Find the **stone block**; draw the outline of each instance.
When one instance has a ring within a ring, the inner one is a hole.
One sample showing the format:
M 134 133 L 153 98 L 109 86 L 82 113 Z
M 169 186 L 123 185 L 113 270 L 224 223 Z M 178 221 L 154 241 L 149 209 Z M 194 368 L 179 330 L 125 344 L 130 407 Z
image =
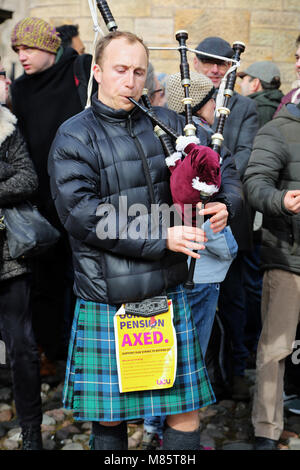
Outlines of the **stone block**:
M 251 0 L 251 4 L 248 0 L 226 0 L 226 7 L 234 9 L 238 8 L 239 9 L 247 9 L 252 11 L 255 10 L 282 10 L 282 0 Z
M 164 73 L 171 74 L 179 72 L 179 61 L 177 60 L 153 60 L 153 65 L 156 72 L 157 73 Z
M 294 14 L 291 12 L 279 11 L 281 12 L 273 11 L 263 11 L 253 10 L 251 14 L 251 28 L 256 27 L 264 27 L 273 28 L 276 30 L 280 29 L 291 30 L 291 29 L 298 30 L 299 28 L 299 16 Z
M 175 25 L 175 31 L 179 29 L 186 29 L 189 34 L 189 44 L 193 43 L 197 45 L 201 40 L 216 33 L 220 35 L 231 44 L 236 41 L 248 42 L 249 36 L 250 13 L 247 11 L 235 11 L 223 9 L 194 9 L 188 10 L 188 9 L 183 12 L 176 12 L 174 19 Z
M 79 443 L 70 443 L 72 444 L 68 444 L 64 446 L 61 450 L 67 451 L 71 451 L 84 450 L 83 446 Z
M 141 1 L 131 0 L 114 0 L 113 2 L 109 2 L 109 6 L 112 14 L 118 24 L 121 17 L 147 17 L 151 16 L 151 8 L 152 0 L 145 0 Z M 81 0 L 81 16 L 90 16 L 90 11 L 89 4 L 87 0 Z M 99 16 L 101 16 L 100 13 L 99 11 Z
M 175 60 L 179 61 L 180 57 L 179 52 L 175 50 L 150 50 L 150 59 L 152 63 L 152 61 L 161 60 Z M 168 45 L 163 44 L 160 46 L 164 47 L 164 46 L 168 47 Z M 171 47 L 176 47 L 175 43 L 174 45 L 171 45 Z
M 274 34 L 273 51 L 274 57 L 276 57 L 276 61 L 282 61 L 294 63 L 295 61 L 295 40 L 297 36 L 296 32 L 288 31 L 277 31 L 275 35 Z
M 278 32 L 274 29 L 273 29 L 255 28 L 255 27 L 250 30 L 250 48 L 252 45 L 259 46 L 267 46 L 271 47 L 273 44 L 274 38 Z
M 58 18 L 60 17 L 64 19 L 69 17 L 69 23 L 73 23 L 73 18 L 80 16 L 80 3 L 73 4 L 71 9 L 69 5 L 54 5 L 53 4 L 46 6 L 42 6 L 31 8 L 29 12 L 30 16 L 42 18 L 49 22 L 53 24 L 52 18 Z
M 150 18 L 145 19 L 135 18 L 135 32 L 143 38 L 147 45 L 154 45 L 164 43 L 172 43 L 174 32 L 173 21 L 172 19 Z
M 245 51 L 242 57 L 242 62 L 244 67 L 244 61 L 250 63 L 252 63 L 258 61 L 269 60 L 273 61 L 273 48 L 271 47 L 259 46 L 247 46 Z
M 287 10 L 300 11 L 300 4 L 299 0 L 283 0 L 283 8 Z
M 80 5 L 81 1 L 81 0 L 33 0 L 29 0 L 29 8 L 47 7 L 55 5 L 60 6 L 66 7 L 70 8 L 70 5 L 75 6 L 76 4 L 76 6 Z
M 152 7 L 151 16 L 155 18 L 158 17 L 162 18 L 165 17 L 172 18 L 173 16 L 173 14 L 174 8 L 170 7 L 168 7 L 164 5 L 165 6 L 156 7 Z
M 187 9 L 192 8 L 199 9 L 199 6 L 201 6 L 201 2 L 198 1 L 200 0 L 164 0 L 163 3 L 164 7 L 172 8 L 182 12 L 183 17 L 185 13 L 183 10 L 187 8 Z M 219 8 L 225 6 L 226 2 L 226 0 L 210 0 L 208 8 L 213 8 L 211 7 Z M 153 8 L 157 8 L 159 9 L 163 1 L 159 0 L 152 0 L 152 2 Z

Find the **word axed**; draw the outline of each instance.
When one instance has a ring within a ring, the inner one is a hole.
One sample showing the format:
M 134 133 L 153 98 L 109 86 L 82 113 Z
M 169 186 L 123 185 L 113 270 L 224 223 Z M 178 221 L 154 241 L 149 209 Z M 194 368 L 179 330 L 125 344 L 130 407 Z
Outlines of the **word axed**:
M 151 331 L 153 332 L 135 333 L 131 334 L 133 335 L 126 334 L 124 335 L 122 343 L 122 347 L 129 346 L 139 346 L 157 344 L 162 343 L 164 338 L 162 333 L 158 331 Z M 166 343 L 169 340 L 165 340 Z

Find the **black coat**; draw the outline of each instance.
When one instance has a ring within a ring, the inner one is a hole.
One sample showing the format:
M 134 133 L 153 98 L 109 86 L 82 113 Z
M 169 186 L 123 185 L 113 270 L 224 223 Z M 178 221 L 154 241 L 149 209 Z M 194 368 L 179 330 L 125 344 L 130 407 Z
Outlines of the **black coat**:
M 16 125 L 16 118 L 9 110 L 1 106 L 0 109 L 0 216 L 1 214 L 1 208 L 9 207 L 24 201 L 32 196 L 37 188 L 38 184 L 37 176 L 34 170 L 32 162 L 29 157 L 26 145 Z M 22 260 L 12 260 L 9 254 L 5 230 L 0 231 L 0 280 L 6 280 L 20 275 L 28 271 L 28 267 L 26 261 Z
M 49 151 L 53 140 L 60 125 L 68 119 L 84 109 L 79 92 L 84 84 L 86 90 L 87 82 L 82 84 L 83 79 L 81 74 L 81 81 L 75 78 L 75 73 L 79 74 L 78 69 L 87 68 L 91 61 L 91 56 L 87 55 L 79 56 L 73 48 L 67 48 L 63 52 L 59 50 L 55 64 L 42 72 L 29 75 L 25 73 L 12 84 L 12 98 L 13 112 L 17 116 L 19 126 L 27 143 L 30 155 L 34 163 L 39 179 L 39 185 L 37 197 L 37 203 L 41 212 L 55 225 L 59 226 L 55 209 L 52 202 L 47 165 Z M 83 66 L 77 68 L 76 63 Z
M 187 276 L 186 256 L 169 251 L 166 246 L 166 225 L 160 218 L 159 227 L 163 235 L 158 238 L 151 238 L 151 204 L 172 204 L 169 186 L 169 170 L 166 165 L 160 142 L 154 135 L 152 122 L 137 109 L 130 113 L 120 110 L 114 110 L 104 105 L 94 96 L 92 100 L 92 107 L 69 120 L 61 126 L 53 143 L 49 157 L 49 169 L 52 193 L 60 220 L 69 234 L 73 253 L 75 277 L 75 295 L 87 300 L 113 304 L 144 299 L 153 295 L 161 294 L 163 290 L 183 282 Z M 155 111 L 163 121 L 181 134 L 184 123 L 174 112 L 158 107 Z M 146 214 L 122 216 L 120 196 L 126 196 L 128 208 L 135 204 L 143 204 L 146 209 Z M 116 211 L 117 217 L 116 232 L 112 238 L 100 239 L 97 235 L 97 224 L 102 234 Z M 131 237 L 130 231 L 139 221 L 145 230 L 144 237 L 137 239 Z M 110 204 L 107 213 L 97 214 L 97 209 L 105 203 Z

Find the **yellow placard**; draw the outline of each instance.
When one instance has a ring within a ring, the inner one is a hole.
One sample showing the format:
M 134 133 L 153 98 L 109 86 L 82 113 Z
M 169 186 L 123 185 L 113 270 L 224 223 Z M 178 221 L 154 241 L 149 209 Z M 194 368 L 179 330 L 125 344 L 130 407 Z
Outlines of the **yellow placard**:
M 119 309 L 114 318 L 114 323 L 119 384 L 119 389 L 121 393 L 125 392 L 136 391 L 151 390 L 169 388 L 173 386 L 175 380 L 177 364 L 177 346 L 176 333 L 173 324 L 173 310 L 172 301 L 168 299 L 168 304 L 169 308 L 168 312 L 151 317 L 142 317 L 125 313 L 124 305 Z

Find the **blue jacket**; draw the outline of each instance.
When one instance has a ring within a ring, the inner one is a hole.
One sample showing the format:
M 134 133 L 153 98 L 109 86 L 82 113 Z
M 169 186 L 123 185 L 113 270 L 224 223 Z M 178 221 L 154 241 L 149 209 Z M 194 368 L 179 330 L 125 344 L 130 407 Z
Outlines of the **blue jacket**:
M 208 220 L 203 224 L 203 228 L 207 236 L 208 240 L 205 244 L 205 250 L 199 251 L 200 259 L 197 259 L 193 278 L 195 283 L 219 283 L 223 281 L 231 264 L 237 253 L 238 246 L 229 226 L 225 227 L 225 229 L 218 233 L 213 232 L 210 227 L 210 221 Z

